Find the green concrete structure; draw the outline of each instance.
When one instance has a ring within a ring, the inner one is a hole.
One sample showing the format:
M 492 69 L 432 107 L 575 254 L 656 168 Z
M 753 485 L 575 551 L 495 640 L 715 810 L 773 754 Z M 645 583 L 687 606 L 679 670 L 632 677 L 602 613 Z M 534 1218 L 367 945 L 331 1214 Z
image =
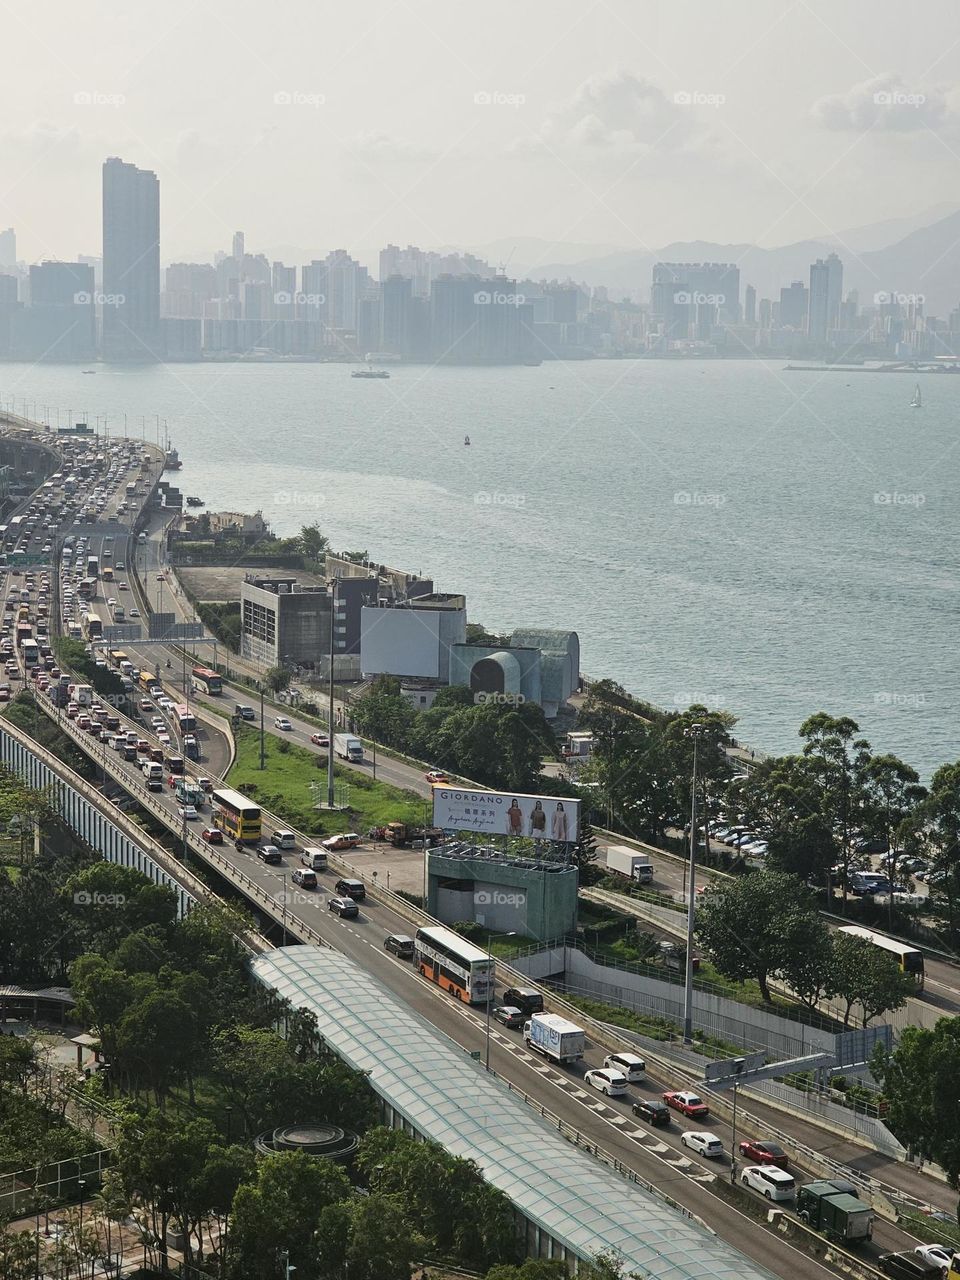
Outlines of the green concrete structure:
M 473 845 L 457 841 L 428 852 L 428 913 L 447 924 L 468 920 L 499 933 L 512 933 L 541 941 L 551 941 L 574 932 L 576 927 L 578 875 L 577 868 L 561 859 L 553 860 L 513 857 L 495 847 Z

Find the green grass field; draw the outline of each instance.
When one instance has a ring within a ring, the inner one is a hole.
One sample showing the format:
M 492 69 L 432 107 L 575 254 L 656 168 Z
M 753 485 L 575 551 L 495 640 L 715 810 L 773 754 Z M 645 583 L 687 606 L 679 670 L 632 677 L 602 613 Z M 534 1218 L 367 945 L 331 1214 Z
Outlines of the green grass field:
M 335 765 L 335 797 L 337 803 L 347 807 L 344 813 L 327 813 L 316 810 L 312 784 L 319 785 L 318 799 L 326 800 L 326 756 L 291 744 L 273 735 L 266 735 L 265 770 L 260 769 L 260 740 L 258 731 L 244 727 L 237 730 L 237 758 L 228 775 L 229 784 L 299 830 L 312 835 L 325 835 L 348 829 L 355 829 L 361 832 L 394 820 L 422 823 L 425 802 L 415 794 L 374 780 L 364 773 Z

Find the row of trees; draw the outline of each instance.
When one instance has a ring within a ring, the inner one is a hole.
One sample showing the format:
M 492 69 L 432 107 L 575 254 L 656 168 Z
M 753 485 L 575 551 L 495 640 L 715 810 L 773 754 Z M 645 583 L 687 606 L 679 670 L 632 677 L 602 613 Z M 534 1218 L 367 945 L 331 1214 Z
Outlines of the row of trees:
M 358 728 L 384 744 L 491 787 L 519 791 L 538 790 L 542 758 L 556 751 L 555 740 L 540 707 L 529 703 L 509 705 L 475 701 L 475 695 L 465 687 L 441 688 L 430 710 L 417 711 L 400 692 L 400 682 L 394 677 L 380 676 L 356 703 L 353 712 Z
M 594 733 L 595 753 L 579 780 L 584 801 L 601 799 L 611 825 L 639 838 L 662 844 L 668 832 L 689 822 L 693 724 L 701 725 L 698 752 L 699 814 L 724 810 L 767 838 L 769 865 L 824 888 L 829 898 L 838 886 L 846 903 L 850 872 L 868 863 L 870 850 L 883 852 L 891 881 L 903 880 L 902 861 L 907 856 L 924 858 L 931 865 L 932 904 L 955 937 L 960 933 L 960 762 L 942 766 L 924 787 L 916 769 L 893 753 L 875 753 L 852 718 L 816 712 L 799 727 L 800 751 L 751 763 L 750 774 L 735 781 L 728 749 L 735 720 L 728 713 L 697 706 L 678 714 L 662 714 L 634 700 L 619 686 L 605 680 L 592 685 L 580 721 Z M 706 836 L 706 857 L 711 858 L 710 840 Z
M 723 883 L 703 893 L 698 907 L 696 936 L 722 974 L 733 981 L 756 980 L 764 999 L 771 1001 L 770 980 L 785 982 L 803 1003 L 814 1010 L 822 999 L 839 1000 L 844 1009 L 844 1025 L 848 1025 L 855 1008 L 859 1007 L 864 1025 L 881 1013 L 901 1007 L 916 989 L 913 977 L 901 971 L 894 958 L 864 940 L 829 930 L 819 913 L 814 896 L 798 878 L 786 872 L 760 870 Z

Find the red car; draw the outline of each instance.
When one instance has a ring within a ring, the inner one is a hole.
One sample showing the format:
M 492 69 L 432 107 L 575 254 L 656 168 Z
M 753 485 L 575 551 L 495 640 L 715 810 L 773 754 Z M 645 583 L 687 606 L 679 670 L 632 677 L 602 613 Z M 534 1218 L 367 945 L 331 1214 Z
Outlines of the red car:
M 775 1142 L 746 1140 L 739 1143 L 740 1154 L 753 1163 L 776 1165 L 784 1169 L 788 1167 L 788 1159 L 787 1155 L 781 1146 Z
M 201 833 L 202 839 L 209 844 L 214 844 L 219 845 L 223 843 L 223 833 L 217 828 L 204 828 Z
M 664 1102 L 670 1107 L 691 1118 L 702 1118 L 709 1115 L 709 1108 L 697 1094 L 687 1091 L 666 1092 L 662 1095 Z
M 329 747 L 329 739 L 327 735 L 318 732 L 312 734 L 310 740 L 312 744 L 322 747 Z

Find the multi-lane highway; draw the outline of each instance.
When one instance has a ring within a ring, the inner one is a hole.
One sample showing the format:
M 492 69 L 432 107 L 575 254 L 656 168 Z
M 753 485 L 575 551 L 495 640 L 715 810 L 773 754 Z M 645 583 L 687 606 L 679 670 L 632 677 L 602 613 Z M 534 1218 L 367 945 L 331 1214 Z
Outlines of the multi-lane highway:
M 704 1219 L 751 1257 L 783 1276 L 819 1277 L 832 1273 L 715 1195 L 712 1180 L 729 1176 L 731 1133 L 725 1121 L 713 1117 L 705 1122 L 674 1121 L 669 1129 L 651 1131 L 633 1117 L 629 1104 L 682 1083 L 667 1071 L 651 1069 L 644 1083 L 632 1086 L 628 1100 L 602 1098 L 583 1086 L 583 1070 L 600 1065 L 604 1051 L 592 1048 L 582 1066 L 570 1071 L 551 1068 L 525 1050 L 518 1034 L 503 1030 L 480 1012 L 455 1003 L 418 975 L 408 962 L 399 961 L 384 950 L 384 939 L 392 933 L 410 933 L 410 918 L 384 894 L 368 897 L 356 920 L 344 920 L 327 909 L 339 871 L 320 873 L 316 892 L 295 887 L 290 876 L 299 859 L 296 851 L 284 853 L 280 867 L 265 866 L 249 848 L 241 852 L 228 843 L 217 851 L 225 863 L 225 879 L 240 871 L 276 903 L 269 914 L 296 937 L 297 921 L 303 921 L 325 941 L 373 972 L 378 979 L 468 1050 L 490 1050 L 490 1066 L 531 1097 L 535 1104 L 553 1113 Z M 195 821 L 183 819 L 170 788 L 148 794 L 138 760 L 129 761 L 108 745 L 108 737 L 81 732 L 63 709 L 58 713 L 41 693 L 40 700 L 61 723 L 127 790 L 164 819 L 193 857 L 204 858 L 211 852 L 199 833 L 209 809 Z M 60 535 L 86 539 L 85 553 L 102 555 L 113 538 L 112 560 L 122 560 L 129 579 L 130 527 L 125 520 L 112 521 L 129 481 L 119 478 L 94 522 L 60 530 Z M 726 1153 L 719 1165 L 688 1150 L 680 1143 L 683 1130 L 708 1127 L 722 1140 Z M 216 775 L 226 739 L 210 727 L 199 731 L 202 757 L 192 774 Z M 378 765 L 378 776 L 427 795 L 430 788 L 419 771 L 386 759 Z M 838 1142 L 849 1153 L 848 1162 L 894 1184 L 900 1181 L 898 1167 Z M 160 653 L 147 669 L 159 666 L 165 692 L 175 701 L 186 700 L 173 679 L 184 676 L 182 662 L 167 670 L 162 650 L 143 648 L 144 657 Z M 121 728 L 130 728 L 153 748 L 162 746 L 149 724 L 154 712 L 146 710 L 147 725 L 120 716 Z M 910 1242 L 896 1228 L 878 1225 L 878 1245 L 901 1248 Z M 306 744 L 315 727 L 285 710 L 293 725 L 291 736 Z M 831 1143 L 810 1127 L 801 1139 L 822 1151 Z M 63 593 L 73 590 L 77 566 L 71 565 L 59 583 Z M 740 1123 L 737 1137 L 764 1137 L 764 1132 Z M 73 610 L 75 595 L 60 600 L 65 621 Z M 5 583 L 5 594 L 24 589 L 11 573 Z M 36 575 L 32 601 L 39 607 L 43 574 Z M 950 1198 L 924 1182 L 928 1196 L 939 1203 Z M 777 1117 L 779 1124 L 796 1132 L 794 1124 Z

